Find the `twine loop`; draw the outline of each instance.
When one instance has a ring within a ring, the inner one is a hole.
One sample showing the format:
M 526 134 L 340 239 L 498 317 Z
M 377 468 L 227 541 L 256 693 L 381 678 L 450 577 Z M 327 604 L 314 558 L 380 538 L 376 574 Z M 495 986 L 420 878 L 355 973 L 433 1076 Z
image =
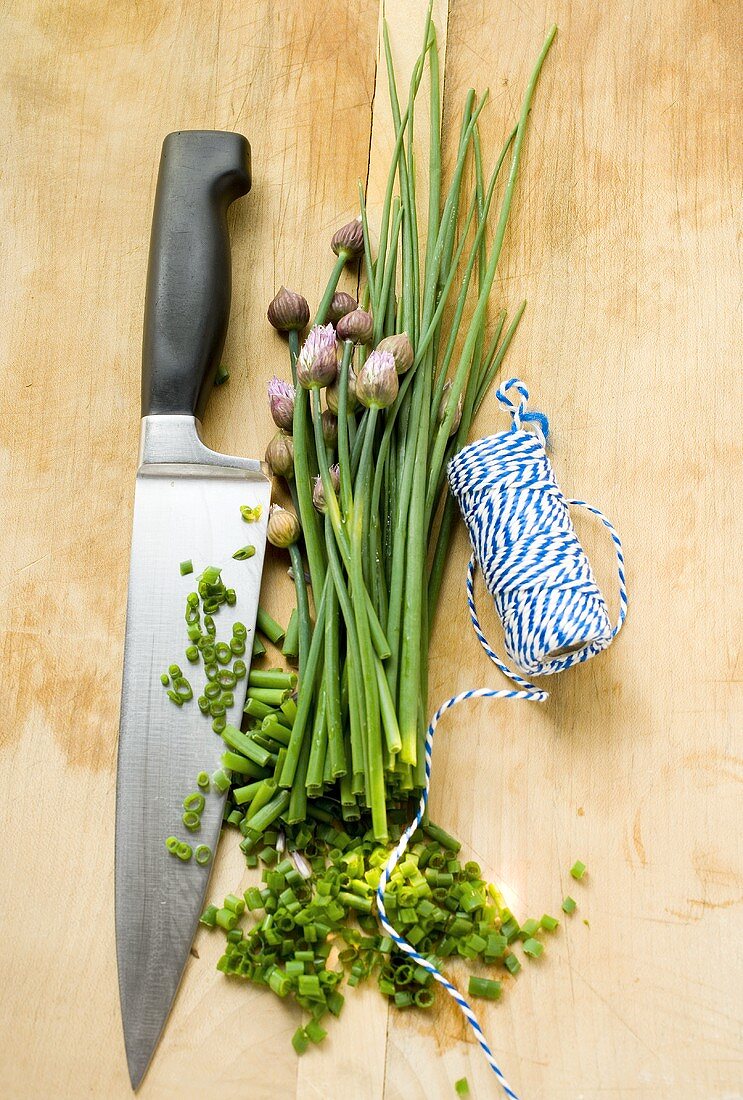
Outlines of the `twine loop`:
M 549 695 L 525 677 L 551 675 L 580 663 L 608 648 L 626 619 L 627 599 L 622 543 L 612 524 L 599 510 L 581 500 L 566 499 L 559 488 L 546 449 L 549 427 L 546 415 L 528 408 L 528 388 L 516 377 L 499 387 L 496 396 L 512 416 L 510 429 L 471 443 L 452 458 L 448 470 L 449 483 L 467 526 L 473 550 L 466 578 L 467 600 L 473 628 L 488 657 L 519 689 L 475 688 L 445 700 L 432 717 L 425 740 L 425 784 L 415 818 L 402 835 L 383 870 L 376 896 L 381 923 L 398 948 L 429 972 L 457 1002 L 507 1097 L 519 1100 L 497 1064 L 469 1003 L 439 970 L 396 931 L 387 917 L 383 898 L 390 877 L 425 815 L 429 793 L 433 737 L 440 718 L 451 708 L 474 697 L 545 702 Z M 608 608 L 571 521 L 569 506 L 580 506 L 600 519 L 612 538 L 616 555 L 620 604 L 617 622 L 612 626 Z M 474 595 L 474 576 L 478 565 L 503 627 L 506 654 L 524 676 L 510 668 L 489 644 L 479 622 Z M 532 424 L 535 431 L 526 431 L 524 423 Z

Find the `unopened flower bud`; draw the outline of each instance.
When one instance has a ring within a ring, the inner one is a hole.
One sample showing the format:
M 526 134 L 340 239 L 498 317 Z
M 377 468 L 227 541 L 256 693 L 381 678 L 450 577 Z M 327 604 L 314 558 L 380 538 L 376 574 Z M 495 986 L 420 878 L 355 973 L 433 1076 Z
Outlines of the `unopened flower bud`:
M 322 424 L 322 432 L 326 447 L 333 449 L 336 447 L 338 439 L 338 423 L 337 416 L 329 409 L 325 409 L 322 414 L 321 420 Z
M 398 392 L 398 378 L 393 357 L 389 352 L 374 350 L 370 355 L 359 372 L 357 379 L 357 395 L 360 402 L 367 407 L 386 408 L 393 404 Z
M 310 316 L 309 306 L 306 300 L 301 294 L 281 286 L 268 308 L 267 314 L 269 321 L 273 327 L 280 331 L 303 330 L 308 323 Z
M 280 548 L 287 548 L 297 542 L 301 530 L 298 518 L 294 513 L 276 505 L 272 505 L 267 526 L 267 539 L 273 545 Z
M 301 385 L 308 389 L 325 387 L 335 380 L 337 373 L 336 335 L 332 324 L 313 327 L 299 354 L 297 361 L 297 377 Z
M 288 432 L 292 431 L 295 394 L 294 386 L 274 376 L 268 385 L 268 393 L 271 415 L 277 427 Z
M 352 366 L 349 365 L 348 372 L 347 399 L 347 413 L 350 414 L 356 411 L 359 404 L 356 391 L 356 376 Z M 337 416 L 338 412 L 338 408 L 340 384 L 340 377 L 338 377 L 334 383 L 325 390 L 325 398 L 328 409 Z
M 363 254 L 364 250 L 363 228 L 360 218 L 356 218 L 335 232 L 331 241 L 331 247 L 334 253 L 338 256 L 344 255 L 347 260 L 353 259 Z
M 413 348 L 407 333 L 401 333 L 383 338 L 377 346 L 377 350 L 389 352 L 393 357 L 398 374 L 403 374 L 412 366 L 414 359 Z
M 327 505 L 323 482 L 321 477 L 317 476 L 314 481 L 313 488 L 313 503 L 317 511 L 323 514 L 327 511 Z M 340 490 L 340 467 L 336 464 L 329 467 L 330 478 L 336 497 Z
M 336 292 L 331 300 L 327 313 L 327 320 L 335 324 L 344 316 L 357 308 L 357 301 L 353 296 L 345 292 Z
M 444 385 L 437 418 L 439 424 L 443 423 L 446 417 L 451 398 L 452 383 L 449 379 Z M 449 437 L 457 431 L 461 421 L 463 405 L 462 395 L 460 395 L 449 432 Z
M 265 457 L 272 472 L 275 476 L 281 476 L 290 480 L 294 474 L 294 453 L 292 437 L 280 429 L 270 441 L 267 447 Z
M 350 341 L 356 344 L 367 344 L 371 341 L 373 332 L 373 318 L 368 312 L 357 308 L 342 317 L 338 322 L 336 328 L 338 340 Z

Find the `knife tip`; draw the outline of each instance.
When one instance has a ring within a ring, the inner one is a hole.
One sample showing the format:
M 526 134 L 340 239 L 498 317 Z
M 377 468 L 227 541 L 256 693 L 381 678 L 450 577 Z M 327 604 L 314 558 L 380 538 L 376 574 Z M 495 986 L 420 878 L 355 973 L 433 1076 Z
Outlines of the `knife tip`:
M 127 1051 L 127 1061 L 132 1091 L 136 1093 L 140 1086 L 145 1075 L 150 1061 L 150 1055 L 145 1055 L 141 1052 L 131 1052 Z

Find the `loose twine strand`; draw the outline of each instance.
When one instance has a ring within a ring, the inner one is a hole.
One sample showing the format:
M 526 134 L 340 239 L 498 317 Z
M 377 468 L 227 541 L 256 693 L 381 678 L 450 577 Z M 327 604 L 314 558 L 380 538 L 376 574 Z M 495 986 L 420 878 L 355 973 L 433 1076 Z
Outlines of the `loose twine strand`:
M 528 389 L 514 377 L 497 390 L 497 398 L 511 414 L 511 429 L 474 442 L 455 455 L 447 468 L 450 487 L 459 504 L 474 548 L 466 578 L 467 601 L 474 631 L 487 655 L 520 689 L 471 688 L 446 700 L 432 716 L 425 740 L 425 784 L 416 814 L 386 862 L 377 890 L 377 903 L 381 924 L 398 948 L 431 974 L 457 1003 L 507 1097 L 519 1100 L 497 1063 L 472 1008 L 453 984 L 394 929 L 387 916 L 384 899 L 390 877 L 425 815 L 429 796 L 433 739 L 439 721 L 449 709 L 475 697 L 546 702 L 549 694 L 510 668 L 490 646 L 479 623 L 474 596 L 475 569 L 478 564 L 503 626 L 506 654 L 528 676 L 553 674 L 585 661 L 610 646 L 626 619 L 627 605 L 624 560 L 621 541 L 610 521 L 597 509 L 583 501 L 565 498 L 559 489 L 546 450 L 548 423 L 543 413 L 527 410 Z M 581 506 L 599 518 L 612 537 L 617 559 L 620 609 L 614 626 L 586 555 L 576 535 L 568 507 Z M 535 432 L 524 430 L 523 423 L 533 423 Z

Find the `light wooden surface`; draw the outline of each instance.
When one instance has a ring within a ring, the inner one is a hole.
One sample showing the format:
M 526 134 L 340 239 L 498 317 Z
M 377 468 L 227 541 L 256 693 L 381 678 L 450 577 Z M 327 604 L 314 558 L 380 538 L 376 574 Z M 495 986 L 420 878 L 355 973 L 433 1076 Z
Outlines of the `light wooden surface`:
M 741 782 L 738 563 L 740 556 L 740 317 L 735 225 L 740 213 L 740 7 L 730 1 L 453 3 L 438 8 L 440 38 L 446 44 L 445 119 L 453 138 L 467 87 L 492 89 L 482 131 L 491 154 L 507 132 L 547 25 L 555 18 L 561 31 L 537 92 L 524 166 L 493 305 L 530 302 L 507 368 L 525 379 L 554 427 L 554 463 L 564 489 L 604 508 L 625 538 L 631 603 L 627 628 L 610 652 L 554 681 L 545 707 L 478 703 L 443 722 L 434 759 L 433 815 L 459 836 L 525 915 L 556 911 L 569 888 L 581 907 L 552 940 L 547 958 L 525 970 L 481 1016 L 492 1045 L 521 1095 L 531 1100 L 741 1098 Z M 253 145 L 255 183 L 233 216 L 234 296 L 228 347 L 231 382 L 214 394 L 205 427 L 211 445 L 236 453 L 261 453 L 271 431 L 264 400 L 266 378 L 286 370 L 284 347 L 264 321 L 265 306 L 282 280 L 316 301 L 328 269 L 330 232 L 356 211 L 356 180 L 369 174 L 372 206 L 390 139 L 378 84 L 370 145 L 378 10 L 374 0 L 192 4 L 29 1 L 4 5 L 2 24 L 2 363 L 2 718 L 0 722 L 0 1096 L 125 1098 L 129 1092 L 119 1020 L 113 930 L 113 829 L 117 722 L 132 496 L 139 416 L 139 350 L 149 228 L 160 141 L 171 128 L 239 128 Z M 288 1044 L 298 1013 L 261 991 L 228 982 L 215 972 L 217 940 L 200 932 L 169 1026 L 141 1093 L 143 1099 L 224 1097 L 419 1100 L 452 1096 L 452 1081 L 466 1073 L 475 1097 L 497 1096 L 497 1087 L 452 1009 L 445 1005 L 436 1018 L 388 1013 L 374 988 L 352 993 L 324 1048 L 297 1062 Z M 431 663 L 431 699 L 497 680 L 470 632 L 463 597 L 465 535 L 457 532 Z M 421 3 L 393 3 L 395 50 L 404 69 L 417 45 Z M 241 882 L 241 854 L 226 843 L 214 874 L 214 896 Z M 606 589 L 611 585 L 609 552 L 590 523 L 579 522 Z M 267 578 L 272 603 L 288 604 L 287 580 L 276 562 Z M 481 433 L 504 424 L 491 400 L 478 420 Z M 566 871 L 579 856 L 590 867 L 586 884 L 573 884 Z

